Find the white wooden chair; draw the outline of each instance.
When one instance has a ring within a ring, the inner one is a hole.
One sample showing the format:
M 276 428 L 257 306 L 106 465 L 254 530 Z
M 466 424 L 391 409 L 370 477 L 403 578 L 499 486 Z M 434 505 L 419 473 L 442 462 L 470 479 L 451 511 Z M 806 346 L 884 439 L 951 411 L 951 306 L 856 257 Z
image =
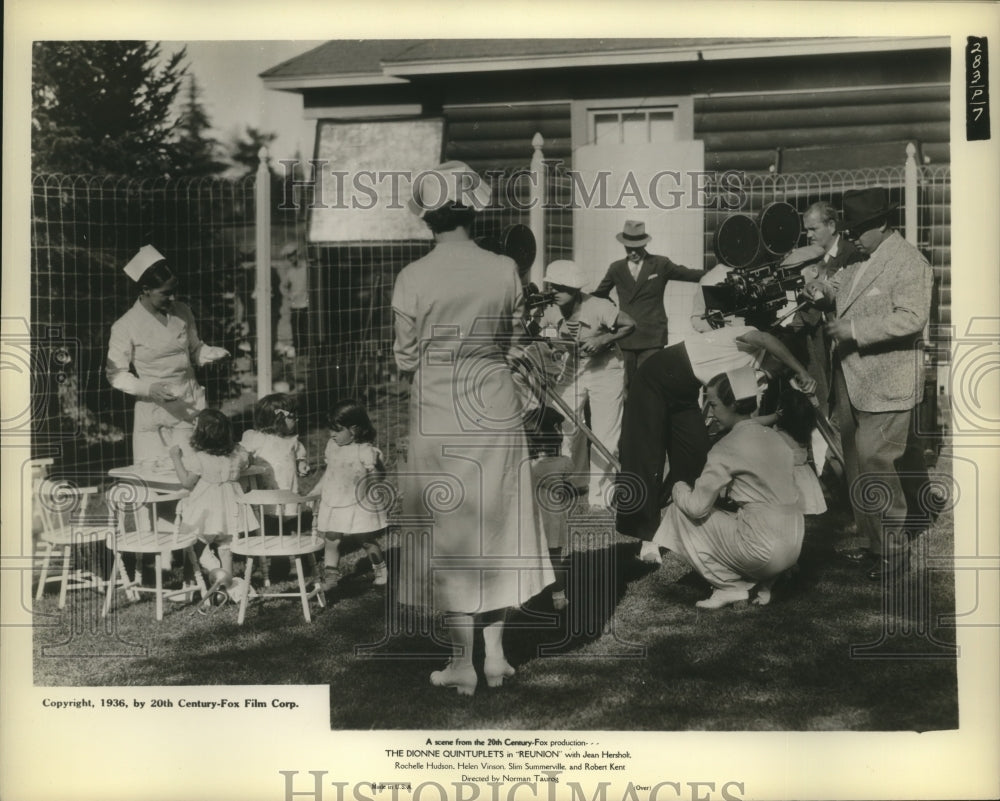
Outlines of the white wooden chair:
M 69 590 L 90 589 L 105 590 L 105 582 L 99 574 L 101 567 L 95 563 L 91 569 L 81 566 L 72 566 L 81 546 L 94 545 L 105 539 L 111 529 L 109 518 L 93 511 L 94 502 L 100 490 L 96 487 L 78 487 L 67 481 L 54 480 L 41 476 L 33 476 L 33 520 L 40 523 L 37 543 L 42 562 L 36 593 L 36 600 L 42 599 L 47 583 L 55 581 L 60 583 L 58 608 L 64 608 Z M 60 572 L 49 576 L 53 554 L 61 553 L 62 562 Z M 42 469 L 48 465 L 37 465 Z
M 246 515 L 243 521 L 244 529 L 235 536 L 231 549 L 233 554 L 246 558 L 245 574 L 246 591 L 241 597 L 237 623 L 243 624 L 249 599 L 254 559 L 267 560 L 274 557 L 285 557 L 294 560 L 298 592 L 271 591 L 267 584 L 257 593 L 257 600 L 268 598 L 300 598 L 305 621 L 311 622 L 310 600 L 315 597 L 321 607 L 325 607 L 324 595 L 318 580 L 311 590 L 307 589 L 302 560 L 302 556 L 312 556 L 324 548 L 325 542 L 313 529 L 303 530 L 303 514 L 308 509 L 312 510 L 312 519 L 314 524 L 320 495 L 302 496 L 287 490 L 253 490 L 243 495 L 241 502 L 253 515 Z M 264 534 L 263 522 L 265 510 L 276 505 L 295 505 L 294 521 L 278 515 L 278 534 Z M 251 531 L 248 524 L 254 514 L 262 526 Z M 315 567 L 315 559 L 310 559 L 311 564 Z
M 163 620 L 163 600 L 185 595 L 188 601 L 196 590 L 204 597 L 207 590 L 193 550 L 197 537 L 194 533 L 183 533 L 179 518 L 166 529 L 158 512 L 159 504 L 176 502 L 188 494 L 186 490 L 168 493 L 154 493 L 137 484 L 119 483 L 109 490 L 108 500 L 116 515 L 116 524 L 107 537 L 107 548 L 114 553 L 114 570 L 120 577 L 129 600 L 135 600 L 141 592 L 154 593 L 156 621 Z M 196 587 L 187 583 L 179 589 L 168 590 L 163 587 L 164 554 L 168 555 L 175 551 L 183 551 L 185 556 L 185 570 L 189 565 L 193 571 Z M 142 585 L 142 558 L 153 553 L 155 561 L 155 587 L 147 587 Z M 121 553 L 133 553 L 136 559 L 134 579 L 129 579 Z M 106 617 L 111 608 L 114 592 L 107 592 L 102 615 Z

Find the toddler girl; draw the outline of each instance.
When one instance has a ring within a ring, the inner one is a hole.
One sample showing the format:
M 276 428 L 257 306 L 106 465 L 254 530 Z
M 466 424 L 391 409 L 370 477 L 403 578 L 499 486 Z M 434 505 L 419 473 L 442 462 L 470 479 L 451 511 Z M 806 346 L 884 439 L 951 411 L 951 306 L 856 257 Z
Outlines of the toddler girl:
M 381 503 L 366 492 L 366 483 L 372 479 L 381 479 L 385 473 L 380 450 L 373 445 L 375 431 L 364 407 L 356 401 L 341 401 L 330 414 L 331 436 L 325 452 L 326 472 L 318 484 L 321 494 L 317 528 L 325 540 L 322 586 L 324 591 L 332 590 L 339 581 L 340 544 L 344 536 L 351 536 L 367 551 L 373 566 L 376 585 L 386 585 L 387 573 L 382 551 L 374 539 L 384 531 L 386 524 L 386 511 Z
M 265 468 L 266 472 L 258 477 L 259 488 L 299 491 L 299 478 L 307 476 L 310 471 L 305 447 L 298 438 L 296 416 L 293 399 L 288 394 L 274 393 L 258 400 L 254 408 L 254 428 L 244 432 L 240 444 L 253 458 L 254 464 Z M 294 506 L 284 512 L 287 514 L 295 514 Z
M 182 460 L 181 449 L 174 445 L 169 452 L 182 486 L 192 492 L 178 503 L 178 513 L 181 518 L 182 530 L 196 530 L 200 541 L 206 545 L 199 561 L 206 570 L 220 566 L 229 573 L 233 572 L 230 545 L 236 532 L 244 529 L 244 515 L 248 515 L 246 529 L 253 530 L 259 527 L 253 513 L 238 502 L 244 493 L 238 482 L 239 475 L 249 462 L 249 455 L 235 442 L 229 418 L 217 410 L 207 409 L 198 414 L 190 443 L 190 451 L 184 456 L 190 468 Z M 217 550 L 217 557 L 211 552 Z

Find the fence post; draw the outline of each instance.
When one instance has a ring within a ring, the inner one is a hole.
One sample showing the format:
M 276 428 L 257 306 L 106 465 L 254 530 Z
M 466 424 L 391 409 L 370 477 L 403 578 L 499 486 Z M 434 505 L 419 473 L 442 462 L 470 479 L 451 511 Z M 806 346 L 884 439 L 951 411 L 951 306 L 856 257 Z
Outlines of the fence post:
M 256 317 L 257 393 L 259 398 L 271 393 L 273 384 L 272 373 L 273 333 L 271 329 L 271 191 L 271 185 L 267 147 L 261 147 L 258 153 L 259 163 L 257 170 L 255 190 L 256 198 L 255 242 L 256 248 Z
M 532 140 L 533 152 L 530 169 L 533 176 L 530 186 L 530 201 L 529 226 L 534 236 L 536 244 L 536 255 L 530 270 L 530 281 L 538 287 L 542 286 L 544 276 L 545 248 L 545 218 L 544 201 L 546 189 L 546 172 L 542 148 L 544 144 L 544 138 L 540 133 L 536 133 Z
M 916 152 L 916 147 L 913 142 L 909 142 L 906 147 L 906 154 L 904 188 L 905 229 L 905 240 L 916 247 L 918 241 L 918 194 Z

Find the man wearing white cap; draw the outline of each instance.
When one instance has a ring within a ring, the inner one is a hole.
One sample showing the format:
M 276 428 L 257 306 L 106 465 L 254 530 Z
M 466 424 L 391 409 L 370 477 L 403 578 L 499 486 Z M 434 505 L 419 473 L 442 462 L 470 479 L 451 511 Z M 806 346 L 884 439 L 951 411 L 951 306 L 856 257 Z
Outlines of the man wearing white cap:
M 555 296 L 555 305 L 546 307 L 541 318 L 542 330 L 551 336 L 556 353 L 564 364 L 556 387 L 565 404 L 575 412 L 575 419 L 566 419 L 562 424 L 564 456 L 573 456 L 572 441 L 580 434 L 576 423 L 583 419 L 584 407 L 589 399 L 591 414 L 591 429 L 598 440 L 612 453 L 617 453 L 620 434 L 624 393 L 623 357 L 616 343 L 633 332 L 635 324 L 631 317 L 608 300 L 582 292 L 583 276 L 575 263 L 566 259 L 550 263 L 544 279 Z M 591 456 L 592 466 L 589 477 L 589 502 L 592 507 L 608 506 L 615 473 L 606 458 L 595 449 Z
M 199 411 L 206 407 L 204 390 L 195 379 L 194 365 L 204 365 L 229 357 L 228 351 L 201 343 L 190 307 L 174 299 L 178 282 L 163 256 L 152 245 L 145 245 L 123 270 L 139 288 L 139 297 L 133 306 L 112 325 L 106 371 L 111 386 L 136 397 L 133 437 L 133 458 L 136 463 L 158 461 L 170 467 L 169 446 L 185 444 L 193 428 L 193 421 Z
M 625 379 L 627 386 L 637 368 L 646 358 L 667 345 L 667 321 L 664 305 L 664 294 L 669 280 L 698 282 L 704 274 L 702 270 L 688 268 L 674 263 L 668 258 L 647 253 L 646 246 L 653 238 L 646 233 L 644 223 L 630 220 L 625 222 L 623 231 L 615 237 L 625 247 L 626 257 L 611 264 L 606 274 L 593 293 L 597 297 L 607 298 L 613 288 L 617 291 L 619 305 L 637 324 L 632 333 L 620 343 L 625 359 Z

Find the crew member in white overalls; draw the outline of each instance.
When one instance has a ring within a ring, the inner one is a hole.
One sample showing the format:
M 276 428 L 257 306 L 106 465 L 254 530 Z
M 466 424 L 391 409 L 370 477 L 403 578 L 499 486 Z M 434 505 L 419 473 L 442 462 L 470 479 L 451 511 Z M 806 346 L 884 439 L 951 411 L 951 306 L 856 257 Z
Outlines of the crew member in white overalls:
M 617 342 L 634 331 L 635 321 L 608 299 L 596 297 L 582 291 L 584 280 L 578 265 L 568 260 L 556 260 L 549 265 L 545 274 L 545 282 L 554 294 L 554 304 L 545 308 L 540 321 L 542 335 L 550 338 L 555 352 L 563 360 L 563 368 L 556 382 L 556 388 L 564 403 L 574 412 L 574 416 L 562 422 L 563 455 L 573 457 L 573 439 L 579 435 L 578 423 L 583 420 L 585 406 L 589 399 L 592 432 L 610 453 L 616 454 L 621 430 L 624 394 L 624 361 Z M 613 467 L 603 455 L 595 450 L 591 455 L 588 495 L 589 505 L 599 508 L 610 506 L 615 474 Z
M 193 368 L 231 357 L 227 350 L 201 343 L 190 307 L 174 299 L 178 282 L 163 256 L 152 245 L 145 245 L 123 270 L 138 286 L 139 296 L 134 305 L 114 323 L 111 330 L 107 363 L 107 376 L 112 386 L 136 397 L 133 438 L 133 459 L 135 463 L 171 465 L 168 449 L 175 444 L 185 449 L 193 429 L 194 418 L 206 405 L 204 389 L 197 382 Z

